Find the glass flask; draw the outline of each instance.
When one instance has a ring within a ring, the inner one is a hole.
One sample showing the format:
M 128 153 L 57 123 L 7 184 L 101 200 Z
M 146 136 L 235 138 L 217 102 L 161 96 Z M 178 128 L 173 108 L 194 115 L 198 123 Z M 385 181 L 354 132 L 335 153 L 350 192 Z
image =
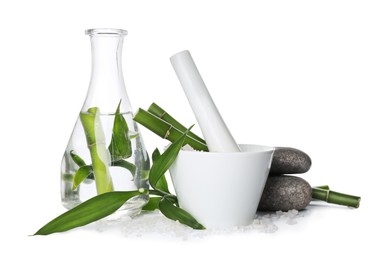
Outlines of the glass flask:
M 86 34 L 90 36 L 92 53 L 92 66 L 90 82 L 86 98 L 63 156 L 61 167 L 61 195 L 63 204 L 68 210 L 97 195 L 111 191 L 126 191 L 148 189 L 149 158 L 137 125 L 133 120 L 132 108 L 126 90 L 123 77 L 121 61 L 123 40 L 128 31 L 117 29 L 86 29 Z M 148 201 L 148 195 L 142 194 L 129 200 L 123 207 L 127 209 L 127 214 L 136 215 Z

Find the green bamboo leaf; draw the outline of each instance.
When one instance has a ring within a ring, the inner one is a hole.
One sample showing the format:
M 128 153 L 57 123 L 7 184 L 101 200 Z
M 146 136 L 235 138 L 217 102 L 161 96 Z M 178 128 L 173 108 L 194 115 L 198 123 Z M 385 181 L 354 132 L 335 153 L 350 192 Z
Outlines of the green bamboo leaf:
M 135 196 L 142 194 L 137 191 L 126 191 L 128 192 L 120 191 L 116 192 L 108 192 L 94 197 L 77 206 L 54 219 L 37 231 L 34 235 L 46 235 L 58 232 L 62 232 L 91 223 L 107 216 L 113 213 L 123 205 L 127 201 L 131 198 Z
M 91 174 L 93 174 L 93 170 L 92 166 L 88 165 L 83 165 L 85 166 L 82 166 L 76 171 L 73 182 L 73 186 L 72 190 L 74 190 Z
M 156 185 L 156 188 L 167 193 L 170 193 L 168 188 L 168 184 L 165 175 L 162 175 L 160 179 L 158 181 Z M 153 152 L 152 157 L 153 162 L 155 162 L 161 155 L 158 149 L 157 147 Z
M 165 175 L 162 175 L 161 177 L 156 184 L 156 188 L 159 190 L 163 191 L 167 193 L 171 193 L 170 192 L 168 188 L 168 185 Z
M 85 162 L 80 156 L 76 154 L 74 150 L 71 150 L 70 153 L 70 155 L 72 159 L 79 167 L 83 167 L 87 165 L 86 164 Z M 91 167 L 90 167 L 91 169 L 90 174 L 86 177 L 89 179 L 93 180 L 95 179 L 94 176 L 93 168 Z M 78 185 L 82 182 L 85 178 L 84 179 L 80 181 Z M 74 185 L 73 189 L 74 189 L 78 186 L 75 187 Z M 74 184 L 75 186 L 75 183 Z
M 158 148 L 157 148 L 153 151 L 152 156 L 153 163 L 161 156 L 160 151 L 159 152 Z
M 169 196 L 165 196 L 160 200 L 159 204 L 159 208 L 162 213 L 163 214 L 168 218 L 186 225 L 194 229 L 204 229 L 206 228 L 202 225 L 186 211 L 174 205 L 175 202 L 173 198 L 172 198 L 170 194 Z
M 76 154 L 74 150 L 71 150 L 70 153 L 70 155 L 73 161 L 80 167 L 85 166 L 86 164 L 84 160 L 79 156 Z
M 112 166 L 116 166 L 124 168 L 130 171 L 133 177 L 135 174 L 136 170 L 136 166 L 133 164 L 125 160 L 120 160 L 112 162 Z
M 116 161 L 122 159 L 129 158 L 132 154 L 132 148 L 130 139 L 128 135 L 129 133 L 129 129 L 126 121 L 122 114 L 120 113 L 120 109 L 121 101 L 120 101 L 116 110 L 112 134 L 111 142 L 108 148 L 111 154 L 112 161 Z
M 182 135 L 183 136 L 170 145 L 168 149 L 160 156 L 156 159 L 151 168 L 149 177 L 149 181 L 151 185 L 153 188 L 157 188 L 157 184 L 159 180 L 170 167 L 175 160 L 184 143 L 184 141 L 186 137 L 187 132 L 186 132 Z M 189 129 L 190 130 L 193 126 Z
M 161 197 L 150 197 L 148 203 L 141 209 L 144 210 L 149 211 L 153 211 L 157 209 L 158 209 L 160 200 L 161 200 Z

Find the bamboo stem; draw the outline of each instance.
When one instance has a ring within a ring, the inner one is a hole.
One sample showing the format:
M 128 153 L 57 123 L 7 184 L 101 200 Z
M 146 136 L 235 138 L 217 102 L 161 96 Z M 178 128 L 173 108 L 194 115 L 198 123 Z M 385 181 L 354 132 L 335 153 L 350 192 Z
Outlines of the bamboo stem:
M 357 208 L 359 207 L 361 198 L 359 197 L 341 193 L 325 189 L 317 188 L 312 188 L 312 198 L 319 200 L 325 201 L 329 203 L 347 206 Z
M 330 190 L 330 187 L 327 185 L 323 185 L 321 186 L 312 187 L 315 188 L 327 190 Z
M 84 129 L 87 141 L 88 148 L 89 148 L 91 157 L 97 191 L 98 194 L 113 191 L 113 185 L 109 170 L 110 160 L 110 154 L 106 148 L 104 130 L 103 132 L 102 125 L 100 119 L 100 113 L 98 107 L 88 108 L 87 113 L 80 113 L 80 119 Z
M 184 132 L 188 129 L 184 126 L 169 114 L 163 109 L 155 103 L 152 103 L 148 109 L 147 111 L 168 123 L 179 130 L 179 131 Z M 188 136 L 189 136 L 198 141 L 202 143 L 206 144 L 205 140 L 193 133 L 194 132 L 189 131 Z
M 184 133 L 172 125 L 166 122 L 152 114 L 140 108 L 139 108 L 135 115 L 133 119 L 137 122 L 144 126 L 159 136 L 172 142 L 174 142 L 180 138 Z M 189 145 L 196 150 L 205 151 L 209 151 L 206 145 L 202 143 L 187 135 L 185 139 L 184 143 Z

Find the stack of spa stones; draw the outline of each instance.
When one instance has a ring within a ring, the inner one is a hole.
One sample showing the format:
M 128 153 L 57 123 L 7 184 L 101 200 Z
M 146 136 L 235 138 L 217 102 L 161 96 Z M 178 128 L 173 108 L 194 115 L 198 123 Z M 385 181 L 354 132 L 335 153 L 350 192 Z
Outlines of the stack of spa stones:
M 308 182 L 301 178 L 296 176 L 290 176 L 293 174 L 305 173 L 311 168 L 311 158 L 305 153 L 295 148 L 281 147 L 276 147 L 273 157 L 270 172 L 257 210 L 266 211 L 286 211 L 294 209 L 299 210 L 305 209 L 312 199 L 312 189 Z

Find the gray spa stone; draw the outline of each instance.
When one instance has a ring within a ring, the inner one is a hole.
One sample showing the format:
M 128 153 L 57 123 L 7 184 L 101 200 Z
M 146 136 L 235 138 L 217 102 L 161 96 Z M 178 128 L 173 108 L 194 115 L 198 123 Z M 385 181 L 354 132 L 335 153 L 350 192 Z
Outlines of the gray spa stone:
M 268 177 L 258 208 L 258 210 L 265 211 L 286 211 L 294 209 L 301 210 L 305 208 L 310 202 L 312 198 L 312 189 L 308 182 L 301 178 L 294 176 L 283 176 L 272 176 Z
M 284 147 L 277 147 L 276 146 L 271 165 L 270 174 L 271 175 L 293 174 L 300 173 L 305 173 L 310 169 L 311 165 L 311 158 L 304 152 L 300 150 L 294 148 Z

